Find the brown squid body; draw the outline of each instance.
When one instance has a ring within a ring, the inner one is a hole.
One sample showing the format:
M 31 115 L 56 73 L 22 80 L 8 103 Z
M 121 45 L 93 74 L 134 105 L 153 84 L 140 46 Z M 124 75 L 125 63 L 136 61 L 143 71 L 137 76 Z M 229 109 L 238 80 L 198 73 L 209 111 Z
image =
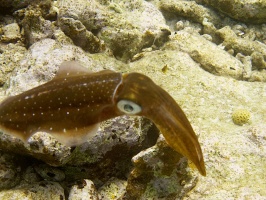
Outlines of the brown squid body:
M 81 144 L 97 132 L 98 123 L 125 114 L 143 116 L 148 118 L 154 122 L 164 136 L 169 146 L 189 159 L 195 164 L 202 175 L 206 175 L 204 161 L 200 145 L 196 136 L 188 120 L 182 110 L 171 96 L 164 90 L 155 84 L 151 79 L 144 75 L 139 73 L 131 73 L 123 75 L 109 70 L 91 73 L 86 69 L 74 62 L 66 62 L 61 65 L 59 70 L 54 79 L 44 84 L 15 96 L 9 97 L 0 104 L 0 129 L 6 133 L 13 135 L 25 141 L 36 132 L 43 131 L 50 133 L 63 143 L 71 146 Z

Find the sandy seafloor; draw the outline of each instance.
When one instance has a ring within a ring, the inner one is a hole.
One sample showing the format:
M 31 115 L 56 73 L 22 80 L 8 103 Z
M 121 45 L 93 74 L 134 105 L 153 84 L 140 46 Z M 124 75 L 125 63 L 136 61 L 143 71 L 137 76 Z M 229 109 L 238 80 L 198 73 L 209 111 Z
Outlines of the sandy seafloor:
M 166 188 L 157 193 L 155 188 L 146 191 L 137 198 L 142 199 L 179 199 L 194 200 L 198 199 L 211 200 L 230 199 L 249 200 L 266 200 L 266 74 L 266 22 L 266 17 L 262 15 L 253 19 L 252 12 L 257 9 L 261 13 L 266 12 L 266 4 L 261 1 L 229 1 L 238 12 L 246 12 L 252 17 L 238 17 L 233 10 L 228 10 L 213 6 L 211 1 L 136 1 L 82 1 L 60 0 L 31 3 L 25 1 L 21 6 L 0 0 L 0 7 L 3 14 L 0 13 L 0 65 L 1 99 L 21 92 L 51 80 L 62 62 L 68 60 L 76 60 L 93 71 L 108 69 L 124 72 L 139 72 L 148 76 L 172 95 L 186 114 L 198 136 L 204 156 L 207 174 L 204 178 L 191 163 L 187 168 L 187 174 L 195 180 L 181 196 L 168 188 L 175 184 L 171 177 L 166 177 Z M 26 199 L 43 198 L 42 191 L 25 184 L 24 175 L 17 170 L 20 181 L 16 180 L 17 185 L 3 184 L 0 193 L 0 199 Z M 250 118 L 244 125 L 238 125 L 233 122 L 232 113 L 241 108 L 250 114 Z M 126 189 L 126 179 L 117 191 L 111 198 L 110 191 L 101 193 L 100 199 L 121 199 Z M 52 181 L 50 188 L 58 188 L 58 194 L 51 195 L 45 199 L 68 199 L 58 181 Z M 2 167 L 0 175 L 5 180 L 14 176 L 7 174 L 17 166 L 12 165 L 11 169 Z M 23 191 L 36 190 L 36 197 L 19 191 L 20 185 Z M 9 147 L 4 148 L 1 144 L 2 158 L 6 151 L 12 152 Z M 92 190 L 96 193 L 90 194 L 93 199 L 97 199 L 97 191 Z M 84 193 L 80 199 L 88 199 L 88 193 Z M 70 199 L 79 199 L 72 193 Z M 238 7 L 239 2 L 243 3 L 242 10 Z M 6 145 L 4 137 L 1 143 Z M 0 166 L 7 166 L 4 161 Z

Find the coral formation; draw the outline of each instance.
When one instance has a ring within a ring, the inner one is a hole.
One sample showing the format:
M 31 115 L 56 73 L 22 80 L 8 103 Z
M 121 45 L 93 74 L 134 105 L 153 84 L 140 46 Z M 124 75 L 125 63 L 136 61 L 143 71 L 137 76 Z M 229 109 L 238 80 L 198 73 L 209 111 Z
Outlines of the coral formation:
M 95 0 L 91 1 L 81 0 L 77 1 L 69 0 L 58 1 L 59 9 L 59 21 L 63 18 L 73 18 L 80 21 L 85 26 L 87 30 L 97 34 L 100 39 L 105 42 L 106 46 L 110 49 L 115 57 L 123 61 L 127 61 L 130 59 L 143 48 L 155 44 L 160 47 L 168 38 L 170 31 L 165 31 L 167 28 L 165 21 L 161 13 L 150 3 L 145 1 L 137 0 L 130 1 L 129 3 L 123 2 L 116 3 L 111 1 L 104 2 Z M 118 5 L 115 7 L 120 11 L 114 11 L 114 5 Z M 65 29 L 62 22 L 60 26 L 63 29 Z M 151 34 L 145 34 L 148 30 Z M 81 39 L 78 43 L 82 43 Z M 72 37 L 77 37 L 72 34 Z M 109 5 L 106 7 L 102 5 Z
M 178 184 L 181 180 L 187 182 L 187 187 L 193 187 L 196 180 L 188 175 L 185 169 L 187 165 L 186 159 L 180 159 L 183 157 L 181 155 L 173 151 L 166 143 L 163 137 L 160 137 L 158 140 L 156 145 L 139 153 L 139 154 L 133 157 L 132 160 L 134 164 L 134 168 L 131 172 L 129 176 L 125 194 L 124 197 L 126 199 L 141 199 L 139 198 L 147 199 L 151 196 L 154 195 L 160 198 L 168 198 L 172 196 L 177 196 L 181 197 L 185 192 L 183 187 Z
M 174 30 L 180 31 L 187 28 L 183 23 L 186 19 L 190 19 L 188 23 L 196 22 L 198 24 L 193 24 L 195 31 L 191 29 L 193 27 L 189 26 L 188 32 L 196 32 L 203 34 L 198 39 L 199 43 L 203 38 L 207 38 L 212 43 L 219 44 L 219 48 L 223 48 L 231 55 L 244 64 L 241 68 L 244 68 L 241 79 L 252 81 L 265 81 L 266 74 L 265 67 L 266 63 L 265 52 L 266 47 L 265 43 L 266 39 L 265 30 L 265 24 L 259 25 L 253 25 L 237 24 L 233 21 L 228 21 L 228 19 L 223 17 L 219 12 L 215 12 L 212 8 L 203 6 L 192 1 L 180 1 L 164 0 L 159 3 L 160 8 L 168 20 L 173 20 L 178 19 L 177 25 L 182 22 L 182 29 L 174 27 Z M 212 57 L 212 60 L 216 63 L 221 61 L 220 57 Z M 197 60 L 198 59 L 198 50 L 196 50 L 195 55 L 189 54 Z M 207 66 L 206 70 L 210 71 L 211 73 L 218 74 L 216 70 L 212 71 Z M 258 1 L 253 1 L 250 6 L 257 6 Z M 196 42 L 188 42 L 189 45 L 196 44 Z M 184 48 L 183 51 L 188 51 L 192 48 L 189 47 L 188 49 Z M 213 4 L 212 0 L 204 3 Z M 233 4 L 234 0 L 227 3 L 229 4 Z M 200 60 L 200 64 L 204 63 L 204 60 Z M 204 57 L 209 54 L 204 53 Z M 233 72 L 230 69 L 229 74 Z M 196 1 L 201 3 L 203 1 Z M 187 41 L 180 41 L 184 43 Z M 198 45 L 194 45 L 194 48 Z M 250 61 L 247 62 L 248 58 Z
M 208 40 L 198 34 L 192 33 L 183 30 L 178 32 L 171 38 L 177 43 L 169 43 L 169 45 L 175 45 L 179 47 L 183 51 L 188 52 L 191 57 L 196 61 L 200 63 L 205 70 L 217 75 L 228 76 L 233 77 L 237 79 L 242 79 L 243 65 L 240 61 L 218 47 Z
M 97 37 L 93 35 L 93 33 L 85 29 L 87 28 L 78 20 L 74 20 L 73 18 L 68 18 L 62 17 L 59 21 L 60 26 L 63 32 L 73 40 L 74 44 L 81 47 L 82 49 L 91 53 L 96 53 L 102 50 L 102 46 L 101 42 Z
M 53 29 L 55 28 L 53 24 L 50 20 L 46 20 L 43 15 L 42 11 L 38 8 L 31 10 L 26 10 L 23 14 L 23 19 L 21 22 L 21 24 L 24 30 L 25 40 L 26 46 L 28 47 L 37 42 L 45 38 L 51 38 L 53 34 Z
M 245 109 L 239 109 L 235 110 L 232 114 L 232 118 L 233 122 L 237 125 L 243 125 L 249 122 L 250 120 L 251 115 L 249 111 Z

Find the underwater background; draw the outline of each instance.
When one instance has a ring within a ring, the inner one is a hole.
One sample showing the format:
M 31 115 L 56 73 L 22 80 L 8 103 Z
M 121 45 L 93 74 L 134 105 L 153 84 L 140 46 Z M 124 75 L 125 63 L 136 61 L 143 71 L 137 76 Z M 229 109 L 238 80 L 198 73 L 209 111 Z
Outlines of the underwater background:
M 49 134 L 40 132 L 31 137 L 26 144 L 18 139 L 0 132 L 0 199 L 115 199 L 155 199 L 176 200 L 251 199 L 266 200 L 266 28 L 266 1 L 260 0 L 152 0 L 148 1 L 140 0 L 26 0 L 20 1 L 0 0 L 0 101 L 47 82 L 54 77 L 61 63 L 65 61 L 76 61 L 93 72 L 108 69 L 123 73 L 138 72 L 147 75 L 158 85 L 166 90 L 176 101 L 185 113 L 198 137 L 204 157 L 207 176 L 201 176 L 192 162 L 171 149 L 159 131 L 151 121 L 145 118 L 124 116 L 105 121 L 101 124 L 96 136 L 82 145 L 70 148 L 60 143 Z

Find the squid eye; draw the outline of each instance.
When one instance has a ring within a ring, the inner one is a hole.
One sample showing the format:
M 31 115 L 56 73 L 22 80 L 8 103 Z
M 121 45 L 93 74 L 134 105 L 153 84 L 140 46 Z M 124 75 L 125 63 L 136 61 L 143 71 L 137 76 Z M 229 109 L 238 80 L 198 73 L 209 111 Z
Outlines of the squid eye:
M 118 109 L 126 114 L 133 115 L 138 113 L 141 112 L 142 108 L 137 104 L 131 101 L 127 100 L 120 100 L 117 104 Z

